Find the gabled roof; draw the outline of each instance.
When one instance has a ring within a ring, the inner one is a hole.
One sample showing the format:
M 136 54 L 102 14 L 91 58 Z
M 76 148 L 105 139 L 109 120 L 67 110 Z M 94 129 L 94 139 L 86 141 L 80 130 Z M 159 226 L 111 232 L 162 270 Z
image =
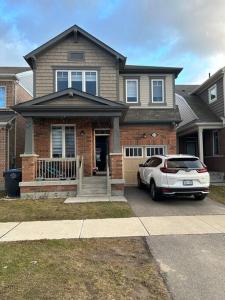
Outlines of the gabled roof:
M 110 116 L 115 115 L 121 116 L 128 108 L 128 106 L 122 102 L 113 101 L 70 88 L 65 90 L 49 94 L 45 96 L 39 97 L 16 105 L 12 108 L 16 111 L 20 113 L 25 116 L 79 116 Z
M 80 34 L 84 36 L 91 41 L 112 55 L 119 59 L 124 63 L 125 63 L 126 59 L 126 57 L 121 54 L 110 47 L 109 46 L 93 36 L 78 26 L 74 25 L 58 35 L 29 53 L 23 57 L 25 58 L 25 59 L 32 68 L 32 59 L 38 54 L 52 46 L 56 43 L 58 42 L 69 35 L 73 34 L 75 39 L 76 39 L 78 34 Z
M 183 68 L 171 67 L 150 66 L 133 65 L 125 65 L 120 71 L 121 74 L 127 74 L 144 73 L 163 74 L 171 74 L 169 73 L 175 74 L 175 77 L 177 77 L 179 73 L 183 70 Z
M 196 85 L 176 85 L 175 88 L 176 93 L 182 97 L 186 102 L 196 117 L 189 121 L 191 121 L 195 120 L 195 122 L 202 123 L 207 123 L 222 122 L 222 120 L 218 117 L 217 117 L 204 100 L 203 100 L 198 96 L 194 94 L 193 95 L 193 90 L 196 89 Z M 179 107 L 181 111 L 184 107 Z M 181 103 L 182 102 L 177 102 L 177 104 Z
M 217 80 L 223 76 L 224 76 L 225 71 L 225 67 L 224 67 L 220 69 L 206 80 L 200 85 L 195 88 L 192 92 L 194 94 L 199 94 L 199 93 L 207 88 Z

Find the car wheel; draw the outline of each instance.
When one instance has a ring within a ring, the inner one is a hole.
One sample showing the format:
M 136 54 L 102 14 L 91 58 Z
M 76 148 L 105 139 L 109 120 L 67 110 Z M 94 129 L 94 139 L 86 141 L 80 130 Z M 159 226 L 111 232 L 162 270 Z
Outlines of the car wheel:
M 195 200 L 201 201 L 205 199 L 206 197 L 206 195 L 204 194 L 197 194 L 199 195 L 194 195 Z
M 157 191 L 156 186 L 153 180 L 150 184 L 150 195 L 153 201 L 157 201 L 161 199 L 160 198 Z
M 143 189 L 144 187 L 144 185 L 141 180 L 140 175 L 138 172 L 137 177 L 138 188 Z

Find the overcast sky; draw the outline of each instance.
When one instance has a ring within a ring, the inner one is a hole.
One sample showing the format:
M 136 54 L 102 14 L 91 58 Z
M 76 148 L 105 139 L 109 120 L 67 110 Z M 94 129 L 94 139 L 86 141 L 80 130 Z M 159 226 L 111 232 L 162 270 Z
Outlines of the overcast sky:
M 133 64 L 183 67 L 184 69 L 176 82 L 183 83 L 199 83 L 208 78 L 208 72 L 214 73 L 218 69 L 225 66 L 225 0 L 92 0 L 63 0 L 59 1 L 51 0 L 0 0 L 0 66 L 26 65 L 23 56 L 35 48 L 74 24 L 78 25 L 126 56 L 128 64 Z

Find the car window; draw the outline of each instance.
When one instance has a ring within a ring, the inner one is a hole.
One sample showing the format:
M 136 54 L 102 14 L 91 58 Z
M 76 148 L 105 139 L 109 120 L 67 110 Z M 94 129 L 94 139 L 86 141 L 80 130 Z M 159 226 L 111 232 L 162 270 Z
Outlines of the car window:
M 183 168 L 198 169 L 203 167 L 203 166 L 200 160 L 196 158 L 172 158 L 167 160 L 167 167 L 170 168 Z
M 151 167 L 156 167 L 161 164 L 162 160 L 160 158 L 156 157 L 152 159 L 154 160 L 151 162 Z
M 144 164 L 144 165 L 146 168 L 149 164 L 152 158 L 151 158 L 147 159 L 147 160 Z

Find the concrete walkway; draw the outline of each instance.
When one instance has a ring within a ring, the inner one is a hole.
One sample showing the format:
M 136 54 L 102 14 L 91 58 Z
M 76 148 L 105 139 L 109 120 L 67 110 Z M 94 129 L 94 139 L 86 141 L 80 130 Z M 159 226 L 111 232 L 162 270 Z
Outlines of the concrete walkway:
M 203 234 L 218 234 L 225 233 L 225 215 L 199 215 L 197 216 L 175 216 L 153 217 L 141 217 L 105 219 L 70 220 L 48 221 L 16 222 L 4 223 L 0 223 L 0 242 L 18 241 L 27 240 L 53 239 L 88 238 L 119 237 L 146 236 L 146 237 L 153 236 Z

